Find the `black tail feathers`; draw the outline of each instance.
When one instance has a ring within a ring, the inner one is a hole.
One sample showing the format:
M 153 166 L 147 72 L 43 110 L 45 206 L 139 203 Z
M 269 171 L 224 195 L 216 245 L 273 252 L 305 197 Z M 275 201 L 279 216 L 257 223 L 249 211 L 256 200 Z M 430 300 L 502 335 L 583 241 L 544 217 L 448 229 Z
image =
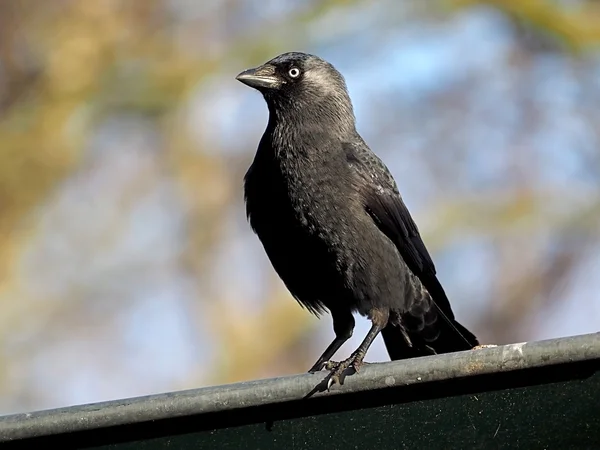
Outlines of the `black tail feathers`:
M 391 361 L 404 359 L 421 356 L 425 356 L 415 347 L 409 345 L 404 334 L 402 329 L 398 326 L 388 324 L 381 332 L 382 337 Z
M 434 340 L 427 342 L 418 333 L 412 332 L 407 332 L 400 326 L 388 324 L 381 332 L 387 350 L 391 360 L 400 360 L 415 357 L 423 356 L 467 350 L 479 345 L 477 338 L 465 327 L 455 320 L 439 317 L 433 326 L 437 327 L 439 332 Z

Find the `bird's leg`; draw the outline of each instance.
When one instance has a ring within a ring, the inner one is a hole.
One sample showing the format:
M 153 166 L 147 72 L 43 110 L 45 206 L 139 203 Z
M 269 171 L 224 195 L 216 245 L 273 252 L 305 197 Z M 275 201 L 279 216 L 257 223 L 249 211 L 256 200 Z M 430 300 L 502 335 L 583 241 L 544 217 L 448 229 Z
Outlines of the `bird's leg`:
M 339 312 L 336 310 L 332 310 L 333 326 L 336 337 L 334 339 L 309 371 L 311 373 L 317 372 L 323 369 L 326 364 L 342 345 L 352 336 L 355 323 L 354 317 L 350 311 Z
M 377 309 L 372 309 L 369 314 L 372 325 L 369 331 L 364 339 L 357 349 L 352 353 L 350 357 L 345 360 L 338 363 L 332 361 L 326 365 L 327 369 L 331 371 L 327 384 L 328 390 L 334 383 L 343 384 L 343 380 L 342 376 L 345 370 L 351 367 L 358 372 L 363 362 L 365 356 L 369 348 L 376 337 L 387 324 L 389 316 L 389 311 L 384 311 Z

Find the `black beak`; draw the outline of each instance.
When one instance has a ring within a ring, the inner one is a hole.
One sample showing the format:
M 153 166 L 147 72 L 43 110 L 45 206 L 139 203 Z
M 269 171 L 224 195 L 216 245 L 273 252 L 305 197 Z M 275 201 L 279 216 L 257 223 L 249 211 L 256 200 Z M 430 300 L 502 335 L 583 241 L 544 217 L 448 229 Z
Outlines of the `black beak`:
M 237 80 L 255 89 L 270 89 L 279 87 L 280 81 L 275 72 L 275 68 L 270 65 L 264 65 L 256 68 L 245 70 L 235 77 Z

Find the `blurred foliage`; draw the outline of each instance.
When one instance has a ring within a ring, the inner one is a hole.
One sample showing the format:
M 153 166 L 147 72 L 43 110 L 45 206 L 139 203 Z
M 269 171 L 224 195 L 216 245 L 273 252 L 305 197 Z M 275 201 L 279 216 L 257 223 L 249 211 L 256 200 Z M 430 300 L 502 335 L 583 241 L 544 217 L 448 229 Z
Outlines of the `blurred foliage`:
M 256 144 L 244 146 L 244 156 L 234 156 L 203 131 L 202 121 L 211 118 L 210 107 L 194 116 L 198 124 L 187 123 L 194 101 L 218 76 L 228 77 L 275 54 L 317 40 L 304 32 L 324 17 L 370 6 L 370 2 L 331 0 L 293 4 L 289 11 L 268 17 L 254 4 L 236 1 L 206 2 L 195 17 L 177 17 L 176 3 L 157 0 L 52 1 L 24 0 L 0 2 L 0 294 L 3 306 L 0 318 L 0 342 L 4 343 L 0 358 L 0 389 L 6 410 L 37 408 L 60 401 L 59 395 L 44 388 L 34 388 L 33 361 L 60 341 L 81 339 L 101 342 L 116 333 L 119 317 L 132 300 L 101 293 L 110 281 L 77 281 L 64 290 L 43 289 L 35 294 L 22 274 L 24 255 L 46 230 L 45 207 L 56 201 L 69 179 L 94 177 L 97 161 L 90 157 L 90 142 L 108 119 L 129 114 L 145 119 L 155 134 L 156 155 L 139 156 L 138 166 L 119 185 L 115 216 L 79 264 L 83 274 L 85 266 L 102 259 L 105 251 L 115 248 L 126 227 L 125 216 L 164 177 L 172 182 L 184 215 L 183 240 L 176 264 L 195 282 L 186 315 L 197 329 L 209 329 L 215 353 L 171 387 L 189 387 L 207 382 L 219 383 L 307 369 L 320 349 L 321 340 L 307 351 L 310 333 L 318 322 L 298 307 L 272 273 L 265 282 L 260 305 L 240 304 L 239 291 L 228 295 L 221 281 L 215 281 L 214 258 L 229 235 L 226 227 L 232 210 L 241 211 L 241 178 Z M 494 203 L 487 193 L 460 201 L 440 200 L 432 206 L 427 222 L 441 225 L 426 232 L 426 242 L 435 251 L 445 246 L 454 234 L 482 230 L 507 244 L 498 246 L 497 285 L 493 285 L 495 304 L 477 327 L 486 340 L 509 341 L 523 333 L 523 309 L 534 310 L 574 267 L 574 256 L 585 243 L 572 246 L 554 258 L 552 265 L 523 257 L 514 271 L 515 250 L 541 255 L 532 242 L 518 242 L 510 233 L 515 225 L 525 222 L 533 234 L 552 219 L 555 229 L 583 229 L 590 233 L 597 227 L 598 203 L 583 209 L 577 217 L 550 216 L 539 207 L 551 200 L 517 183 L 520 189 Z M 415 5 L 424 14 L 434 15 L 447 5 L 454 14 L 480 4 L 499 10 L 519 26 L 551 34 L 571 52 L 596 47 L 600 38 L 600 3 L 591 1 L 566 8 L 558 2 L 505 0 L 501 1 L 454 0 Z M 114 342 L 93 356 L 108 373 L 130 355 L 116 354 Z M 87 212 L 67 209 L 53 229 L 67 229 L 65 239 L 75 248 L 84 244 L 66 225 Z M 91 209 L 104 192 L 86 194 Z M 64 262 L 46 261 L 48 269 Z M 473 210 L 481 211 L 476 220 L 471 220 Z M 433 172 L 437 161 L 430 157 Z
M 549 0 L 448 0 L 449 4 L 456 8 L 463 8 L 478 5 L 492 6 L 504 12 L 519 25 L 525 25 L 526 31 L 532 29 L 555 36 L 561 44 L 565 45 L 570 51 L 581 51 L 592 47 L 597 47 L 600 42 L 600 3 L 593 1 L 576 2 L 572 5 L 560 5 L 564 2 Z

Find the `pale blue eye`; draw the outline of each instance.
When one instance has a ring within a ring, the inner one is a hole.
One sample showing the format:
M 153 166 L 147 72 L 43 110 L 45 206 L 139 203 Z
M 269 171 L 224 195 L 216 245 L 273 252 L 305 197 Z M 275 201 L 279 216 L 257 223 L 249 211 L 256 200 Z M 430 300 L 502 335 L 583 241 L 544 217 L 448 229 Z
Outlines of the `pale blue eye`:
M 295 68 L 291 68 L 288 73 L 290 77 L 295 78 L 299 76 L 300 75 L 300 71 L 299 69 L 294 67 Z

